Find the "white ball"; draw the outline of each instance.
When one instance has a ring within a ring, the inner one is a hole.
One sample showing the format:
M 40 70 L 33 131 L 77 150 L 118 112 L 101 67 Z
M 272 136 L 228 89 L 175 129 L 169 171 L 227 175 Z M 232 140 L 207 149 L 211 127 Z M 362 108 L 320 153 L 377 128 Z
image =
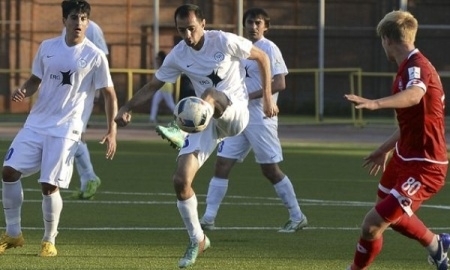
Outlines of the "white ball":
M 205 101 L 197 97 L 191 96 L 182 99 L 178 103 L 175 108 L 173 113 L 176 123 L 180 129 L 186 132 L 191 133 L 196 133 L 201 131 L 205 129 L 209 123 L 213 114 L 213 110 L 212 106 Z

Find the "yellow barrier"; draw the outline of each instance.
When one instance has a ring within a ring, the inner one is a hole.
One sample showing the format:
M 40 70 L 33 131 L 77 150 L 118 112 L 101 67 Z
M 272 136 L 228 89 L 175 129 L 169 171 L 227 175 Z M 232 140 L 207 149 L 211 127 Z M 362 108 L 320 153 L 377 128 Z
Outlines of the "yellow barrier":
M 311 74 L 314 78 L 315 112 L 315 117 L 317 122 L 321 122 L 319 109 L 320 95 L 320 85 L 319 76 L 322 71 L 327 74 L 329 73 L 340 74 L 348 74 L 349 78 L 349 93 L 356 94 L 362 96 L 363 94 L 363 78 L 365 77 L 390 78 L 395 79 L 396 74 L 388 72 L 363 72 L 361 68 L 326 68 L 321 71 L 320 69 L 289 69 L 289 74 Z M 139 74 L 153 75 L 157 70 L 151 69 L 135 69 L 113 68 L 110 70 L 112 74 L 126 74 L 127 78 L 127 87 L 126 91 L 127 100 L 132 97 L 134 89 L 134 83 L 133 76 Z M 351 114 L 351 120 L 354 125 L 364 125 L 363 114 L 363 110 L 356 110 L 352 105 Z M 30 74 L 31 70 L 27 69 L 0 69 L 0 74 L 10 74 L 12 78 L 16 74 L 20 74 L 21 76 Z M 180 94 L 180 79 L 178 79 L 175 89 L 175 100 L 178 101 Z M 441 77 L 450 78 L 450 73 L 440 72 Z

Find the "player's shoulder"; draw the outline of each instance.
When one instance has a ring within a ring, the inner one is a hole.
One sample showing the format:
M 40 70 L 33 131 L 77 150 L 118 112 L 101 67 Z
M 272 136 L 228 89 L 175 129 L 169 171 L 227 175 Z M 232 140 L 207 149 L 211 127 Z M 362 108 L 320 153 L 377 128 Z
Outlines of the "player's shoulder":
M 254 43 L 254 45 L 266 51 L 270 51 L 277 50 L 278 52 L 279 48 L 273 41 L 272 41 L 264 37 L 263 38 Z
M 41 43 L 41 46 L 48 46 L 56 43 L 60 43 L 62 40 L 62 36 L 57 36 L 55 37 L 43 40 Z

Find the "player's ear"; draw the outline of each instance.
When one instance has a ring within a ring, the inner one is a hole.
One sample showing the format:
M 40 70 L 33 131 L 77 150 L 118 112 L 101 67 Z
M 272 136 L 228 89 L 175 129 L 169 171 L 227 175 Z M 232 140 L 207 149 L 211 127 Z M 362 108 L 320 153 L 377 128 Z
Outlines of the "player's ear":
M 206 23 L 204 18 L 201 22 L 201 26 L 204 30 L 205 26 Z

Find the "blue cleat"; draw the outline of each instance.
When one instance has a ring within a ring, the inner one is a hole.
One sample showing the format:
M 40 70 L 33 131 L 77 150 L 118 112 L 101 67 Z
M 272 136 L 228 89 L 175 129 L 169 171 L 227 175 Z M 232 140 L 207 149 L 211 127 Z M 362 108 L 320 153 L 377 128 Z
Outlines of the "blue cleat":
M 449 266 L 449 259 L 447 254 L 450 246 L 450 234 L 444 233 L 438 235 L 438 244 L 439 245 L 438 252 L 433 256 L 429 255 L 428 257 L 428 261 L 431 265 L 435 265 L 437 270 L 448 270 Z

